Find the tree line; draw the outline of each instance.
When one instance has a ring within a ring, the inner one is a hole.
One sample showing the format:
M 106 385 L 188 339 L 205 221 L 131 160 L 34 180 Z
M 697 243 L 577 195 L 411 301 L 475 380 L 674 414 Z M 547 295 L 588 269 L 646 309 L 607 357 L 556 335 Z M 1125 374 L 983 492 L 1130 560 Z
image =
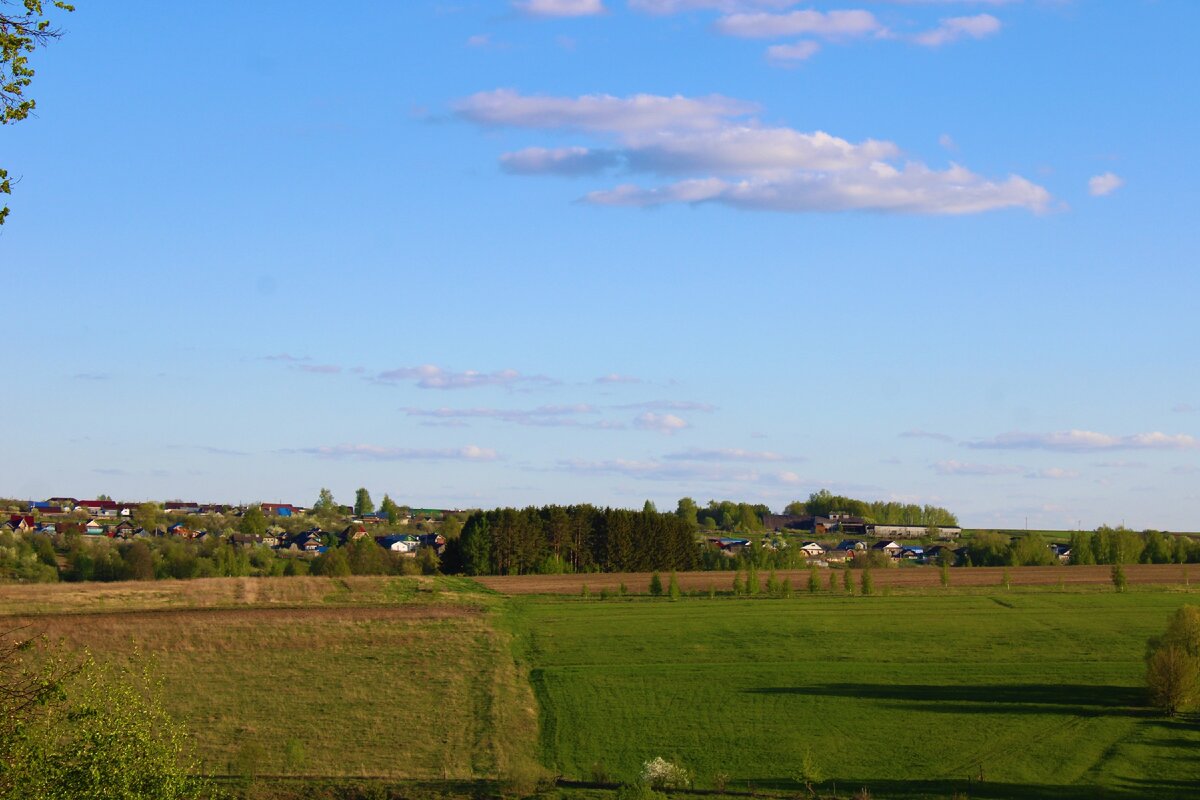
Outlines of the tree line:
M 1094 531 L 1075 531 L 1070 536 L 1070 563 L 1078 565 L 1102 565 L 1188 563 L 1200 562 L 1200 542 L 1188 536 L 1163 533 L 1155 530 L 1135 531 L 1122 527 L 1102 526 Z M 980 531 L 964 546 L 961 561 L 968 566 L 1038 566 L 1059 563 L 1058 558 L 1038 532 L 1031 532 L 1015 537 L 989 531 Z
M 865 501 L 835 494 L 823 489 L 812 493 L 806 501 L 794 501 L 785 507 L 784 514 L 803 516 L 808 515 L 828 517 L 831 513 L 844 513 L 859 517 L 870 523 L 890 525 L 958 526 L 957 516 L 947 509 L 931 505 L 908 504 L 891 501 Z
M 444 561 L 448 571 L 460 571 L 468 575 L 556 573 L 569 572 L 664 571 L 697 569 L 701 560 L 701 547 L 696 539 L 693 526 L 675 513 L 660 513 L 648 502 L 642 512 L 585 505 L 508 508 L 474 512 L 467 520 L 458 539 L 448 543 Z

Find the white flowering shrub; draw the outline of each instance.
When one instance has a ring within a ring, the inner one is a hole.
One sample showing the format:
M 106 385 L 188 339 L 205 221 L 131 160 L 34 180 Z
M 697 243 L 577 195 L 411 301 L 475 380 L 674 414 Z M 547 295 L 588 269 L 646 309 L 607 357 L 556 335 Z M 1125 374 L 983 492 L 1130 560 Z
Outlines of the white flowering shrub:
M 682 788 L 691 786 L 693 779 L 692 773 L 684 767 L 668 761 L 660 757 L 644 763 L 641 775 L 641 782 L 655 789 L 665 789 Z

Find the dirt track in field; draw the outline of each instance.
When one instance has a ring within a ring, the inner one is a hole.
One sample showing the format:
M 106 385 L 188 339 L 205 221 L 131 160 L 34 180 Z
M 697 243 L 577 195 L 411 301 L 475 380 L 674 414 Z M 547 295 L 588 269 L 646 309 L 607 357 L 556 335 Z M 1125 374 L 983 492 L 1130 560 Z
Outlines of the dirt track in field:
M 1006 570 L 1012 586 L 1090 585 L 1111 585 L 1111 566 L 1052 566 L 1048 567 L 992 567 L 954 568 L 950 570 L 950 587 L 973 587 L 1000 586 Z M 593 594 L 605 589 L 615 592 L 623 582 L 631 594 L 647 594 L 652 573 L 595 573 L 579 575 L 498 576 L 475 578 L 481 584 L 502 594 L 581 594 L 584 584 Z M 1182 585 L 1200 581 L 1200 565 L 1139 565 L 1122 566 L 1130 585 Z M 871 571 L 876 592 L 886 587 L 905 588 L 941 587 L 940 571 L 937 567 L 926 566 L 913 568 L 876 568 Z M 706 591 L 711 587 L 718 591 L 728 591 L 732 588 L 735 572 L 722 571 L 676 573 L 682 591 Z M 807 569 L 777 571 L 778 580 L 789 578 L 793 591 L 806 591 L 809 575 Z M 841 569 L 817 568 L 822 589 L 827 590 L 830 571 L 836 572 L 837 586 L 841 588 Z M 857 591 L 860 570 L 851 570 Z M 765 585 L 768 573 L 759 572 L 759 581 Z M 665 588 L 668 577 L 663 573 L 662 580 Z

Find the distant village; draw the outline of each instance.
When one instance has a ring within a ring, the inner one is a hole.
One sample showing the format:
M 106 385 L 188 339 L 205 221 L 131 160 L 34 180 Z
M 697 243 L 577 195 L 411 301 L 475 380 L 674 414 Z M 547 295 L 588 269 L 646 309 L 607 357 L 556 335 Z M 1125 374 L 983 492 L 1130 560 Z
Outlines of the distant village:
M 790 546 L 786 538 L 781 538 L 780 534 L 810 536 L 798 546 L 807 561 L 818 564 L 844 563 L 868 554 L 894 561 L 926 562 L 945 559 L 953 561 L 961 551 L 950 544 L 962 536 L 962 528 L 956 525 L 925 525 L 877 524 L 850 513 L 831 512 L 827 515 L 811 515 L 765 514 L 762 519 L 766 532 L 758 545 L 774 551 Z M 729 556 L 735 556 L 754 546 L 752 538 L 709 537 L 706 542 Z M 940 542 L 928 546 L 917 544 L 913 540 Z M 846 537 L 834 544 L 830 536 Z
M 61 552 L 72 539 L 131 543 L 139 540 L 176 541 L 269 551 L 305 560 L 367 540 L 397 557 L 433 559 L 421 567 L 435 570 L 449 543 L 457 539 L 472 511 L 461 509 L 411 508 L 394 504 L 388 497 L 377 511 L 364 490 L 357 507 L 337 504 L 324 495 L 315 506 L 268 502 L 237 505 L 172 501 L 161 503 L 51 497 L 45 500 L 1 501 L 0 532 L 52 536 Z M 1075 542 L 1047 541 L 1018 532 L 977 532 L 960 546 L 963 530 L 958 524 L 877 523 L 860 514 L 841 511 L 773 514 L 761 505 L 745 525 L 735 513 L 721 514 L 728 523 L 713 527 L 714 502 L 697 525 L 693 516 L 693 533 L 704 554 L 694 568 L 727 569 L 746 559 L 785 567 L 803 565 L 928 564 L 1047 563 L 1094 563 L 1118 545 L 1098 544 L 1099 552 L 1074 554 Z M 1184 536 L 1166 540 L 1155 532 L 1123 532 L 1119 550 L 1109 554 L 1110 561 L 1123 560 L 1134 548 L 1148 560 L 1190 560 L 1199 544 Z M 1015 553 L 1022 542 L 1031 546 L 1028 552 Z M 447 565 L 463 567 L 461 557 Z
M 284 553 L 319 554 L 336 545 L 345 545 L 369 536 L 385 549 L 404 555 L 414 555 L 422 548 L 431 548 L 440 554 L 445 548 L 446 538 L 436 530 L 447 517 L 463 512 L 456 509 L 417 509 L 401 508 L 391 514 L 379 511 L 356 514 L 351 506 L 333 506 L 325 517 L 345 523 L 332 530 L 311 526 L 298 530 L 288 523 L 313 516 L 313 509 L 286 503 L 262 503 L 246 505 L 205 504 L 171 500 L 161 505 L 97 499 L 84 500 L 68 497 L 53 497 L 43 501 L 24 501 L 22 513 L 11 513 L 0 529 L 23 533 L 68 534 L 127 541 L 165 537 L 201 542 L 211 538 L 226 538 L 223 531 L 203 527 L 204 519 L 231 518 L 237 521 L 257 511 L 265 518 L 264 533 L 233 532 L 227 535 L 228 542 L 240 547 L 265 547 Z M 411 527 L 412 532 L 375 534 L 380 528 Z M 155 524 L 146 525 L 145 516 L 155 516 Z

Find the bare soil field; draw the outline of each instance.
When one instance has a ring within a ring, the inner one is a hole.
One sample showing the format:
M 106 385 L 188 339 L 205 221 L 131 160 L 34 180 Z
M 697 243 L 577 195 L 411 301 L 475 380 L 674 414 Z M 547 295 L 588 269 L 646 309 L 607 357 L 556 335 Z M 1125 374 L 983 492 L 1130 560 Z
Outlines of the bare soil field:
M 954 568 L 950 570 L 950 587 L 955 588 L 1000 586 L 1006 572 L 1012 586 L 1111 586 L 1111 566 L 994 567 Z M 647 594 L 652 573 L 593 573 L 568 575 L 495 576 L 475 578 L 481 585 L 507 595 L 532 594 L 581 594 L 584 586 L 594 593 L 604 590 L 616 592 L 623 583 L 631 594 Z M 1138 564 L 1122 566 L 1129 585 L 1188 585 L 1192 579 L 1200 581 L 1200 565 L 1165 564 L 1161 565 Z M 941 588 L 940 569 L 926 566 L 909 568 L 876 568 L 871 571 L 874 590 Z M 723 593 L 731 590 L 735 573 L 726 571 L 677 573 L 676 577 L 683 592 L 716 590 Z M 802 569 L 777 571 L 778 580 L 789 579 L 793 591 L 806 591 L 810 571 Z M 836 572 L 837 587 L 841 589 L 842 569 L 817 568 L 822 590 L 827 591 L 830 572 Z M 851 573 L 857 591 L 861 570 L 853 569 Z M 759 572 L 760 581 L 765 585 L 767 572 Z M 669 577 L 665 573 L 661 577 L 665 588 Z

